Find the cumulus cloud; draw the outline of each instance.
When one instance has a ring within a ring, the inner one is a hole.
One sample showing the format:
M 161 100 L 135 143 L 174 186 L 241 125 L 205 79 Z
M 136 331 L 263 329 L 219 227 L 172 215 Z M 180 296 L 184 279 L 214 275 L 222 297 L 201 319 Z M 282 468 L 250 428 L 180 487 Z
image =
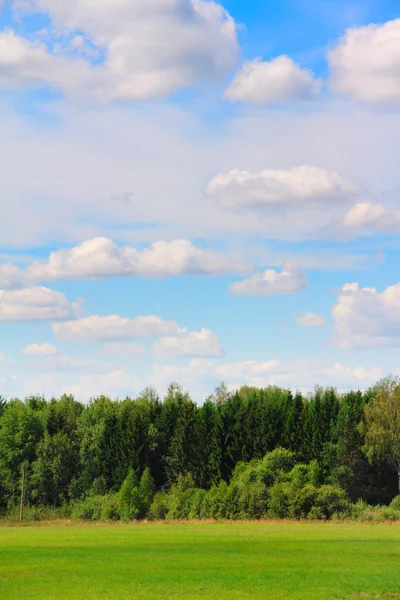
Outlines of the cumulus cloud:
M 8 263 L 4 264 L 0 264 L 0 287 L 3 289 L 11 289 L 17 287 L 22 287 L 30 285 L 32 282 L 30 276 L 22 269 L 18 267 Z
M 344 93 L 354 98 L 373 103 L 400 103 L 400 18 L 380 25 L 373 24 L 361 27 L 348 29 L 345 35 L 336 47 L 327 54 L 332 73 L 331 86 L 336 93 Z
M 367 367 L 361 366 L 346 366 L 340 363 L 331 364 L 316 360 L 306 359 L 285 362 L 277 360 L 259 361 L 246 361 L 216 365 L 210 361 L 201 358 L 191 360 L 187 366 L 168 366 L 156 365 L 153 370 L 153 380 L 159 388 L 165 389 L 170 381 L 179 381 L 185 388 L 195 392 L 196 399 L 203 400 L 217 384 L 224 380 L 232 391 L 244 385 L 263 387 L 270 385 L 275 385 L 294 390 L 311 391 L 316 384 L 327 386 L 334 386 L 342 389 L 355 388 L 366 389 L 382 377 L 382 370 L 376 366 Z
M 24 286 L 30 283 L 66 279 L 94 279 L 112 277 L 133 277 L 156 278 L 171 277 L 190 274 L 205 275 L 217 275 L 235 273 L 246 273 L 253 268 L 251 264 L 236 258 L 226 257 L 219 253 L 197 247 L 187 240 L 174 240 L 170 242 L 156 241 L 150 247 L 139 250 L 131 246 L 120 247 L 108 238 L 98 237 L 84 242 L 70 249 L 62 249 L 52 252 L 46 261 L 36 261 L 24 269 L 8 264 L 0 265 L 0 281 L 4 289 Z
M 40 356 L 40 357 L 47 356 L 54 356 L 57 352 L 57 348 L 53 344 L 47 343 L 40 344 L 30 344 L 25 347 L 21 352 L 27 356 L 35 357 Z
M 325 318 L 312 312 L 307 313 L 302 315 L 299 315 L 295 318 L 298 324 L 303 327 L 321 327 L 325 325 Z
M 400 210 L 387 208 L 381 205 L 368 202 L 362 202 L 354 205 L 345 215 L 343 221 L 343 227 L 366 230 L 370 232 L 379 231 L 387 232 L 400 230 Z
M 75 383 L 68 383 L 62 380 L 59 373 L 47 373 L 39 374 L 27 379 L 24 383 L 24 388 L 25 394 L 39 394 L 49 398 L 53 396 L 57 397 L 64 393 L 68 394 L 72 394 L 79 400 L 83 402 L 88 402 L 91 398 L 104 394 L 113 397 L 118 397 L 122 398 L 129 394 L 133 396 L 137 394 L 142 387 L 140 380 L 121 369 L 100 373 L 85 373 L 81 375 Z
M 223 352 L 219 338 L 212 332 L 206 329 L 196 332 L 189 332 L 181 334 L 179 337 L 174 336 L 163 337 L 153 345 L 153 351 L 156 356 L 161 357 L 213 357 L 222 356 Z
M 91 73 L 80 82 L 85 91 L 92 90 L 104 99 L 127 101 L 164 96 L 179 89 L 191 86 L 205 77 L 220 78 L 236 63 L 238 48 L 235 22 L 220 4 L 206 0 L 173 0 L 166 3 L 165 0 L 104 0 L 100 6 L 89 0 L 73 0 L 66 2 L 59 0 L 16 0 L 15 6 L 21 13 L 34 12 L 47 13 L 57 31 L 65 35 L 64 45 L 72 35 L 73 50 L 80 50 L 76 43 L 77 36 L 82 37 L 105 58 L 101 61 L 85 63 L 83 59 L 68 62 L 68 68 L 74 67 L 74 75 L 65 71 L 64 63 L 58 77 L 67 90 L 77 73 L 78 79 L 83 64 Z M 38 60 L 42 66 L 42 77 L 46 83 L 51 83 L 53 77 L 49 77 L 60 60 L 42 48 Z M 23 78 L 26 84 L 31 83 L 29 68 L 24 63 L 30 64 L 29 56 L 19 59 L 25 65 L 18 67 L 22 74 L 29 73 Z
M 95 278 L 119 276 L 144 277 L 166 277 L 190 274 L 202 274 L 211 275 L 247 271 L 249 266 L 237 260 L 226 258 L 214 252 L 195 247 L 192 243 L 186 240 L 176 240 L 169 242 L 158 241 L 142 251 L 130 246 L 119 247 L 108 238 L 97 238 L 86 241 L 71 249 L 62 249 L 51 253 L 48 262 L 42 263 L 35 263 L 26 270 L 26 275 L 35 280 L 47 280 L 63 278 Z
M 120 369 L 102 374 L 94 373 L 83 374 L 76 383 L 63 388 L 63 393 L 71 394 L 78 399 L 82 401 L 87 402 L 90 398 L 105 394 L 111 397 L 117 397 L 122 398 L 128 395 L 134 397 L 143 387 L 143 382 L 139 379 L 133 376 L 123 369 Z
M 145 316 L 139 316 L 133 319 L 121 317 L 117 315 L 105 316 L 93 315 L 82 319 L 53 324 L 53 331 L 56 337 L 66 342 L 90 342 L 113 341 L 124 339 L 141 338 L 165 335 L 166 334 L 176 334 L 184 331 L 175 321 L 166 321 L 155 315 Z
M 287 56 L 280 56 L 270 61 L 262 61 L 258 59 L 251 61 L 246 61 L 231 83 L 225 93 L 225 97 L 232 102 L 237 101 L 261 105 L 266 105 L 298 100 L 308 100 L 316 97 L 320 90 L 320 83 L 316 81 L 312 72 L 303 69 Z
M 80 59 L 70 59 L 50 54 L 44 43 L 38 40 L 30 41 L 17 35 L 13 30 L 0 33 L 0 88 L 27 87 L 49 87 L 66 91 L 70 94 L 75 94 L 90 81 L 89 66 Z
M 300 268 L 291 264 L 286 264 L 280 272 L 273 269 L 267 270 L 263 273 L 258 273 L 242 281 L 236 282 L 230 285 L 230 292 L 237 295 L 270 296 L 285 294 L 295 294 L 305 290 L 308 284 L 308 279 L 306 273 Z
M 8 291 L 0 290 L 0 321 L 10 321 L 19 322 L 30 321 L 54 321 L 74 318 L 78 315 L 80 308 L 80 302 L 72 303 L 62 293 L 43 287 L 32 287 L 27 289 Z
M 388 287 L 381 293 L 374 288 L 360 288 L 356 282 L 344 285 L 338 298 L 337 303 L 332 310 L 332 314 L 340 346 L 344 348 L 367 347 L 373 348 L 385 346 L 392 347 L 400 346 L 400 284 Z
M 286 170 L 265 170 L 258 173 L 252 173 L 245 171 L 234 170 L 224 174 L 219 174 L 210 181 L 207 188 L 207 193 L 215 197 L 225 206 L 229 208 L 261 208 L 282 207 L 301 208 L 308 207 L 325 209 L 327 205 L 336 205 L 347 201 L 359 191 L 356 187 L 342 178 L 339 174 L 316 167 L 308 166 L 301 166 Z

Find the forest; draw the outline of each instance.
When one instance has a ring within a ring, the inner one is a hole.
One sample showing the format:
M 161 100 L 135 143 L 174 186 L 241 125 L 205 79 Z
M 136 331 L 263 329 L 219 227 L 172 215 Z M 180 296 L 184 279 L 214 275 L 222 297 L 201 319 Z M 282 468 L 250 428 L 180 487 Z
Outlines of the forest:
M 51 515 L 88 519 L 114 519 L 281 518 L 356 518 L 370 506 L 385 507 L 387 518 L 400 518 L 400 379 L 389 376 L 366 391 L 337 392 L 334 388 L 317 387 L 307 396 L 273 386 L 262 389 L 246 387 L 230 393 L 223 383 L 199 406 L 178 384 L 171 384 L 164 398 L 160 398 L 154 388 L 147 388 L 135 399 L 113 400 L 102 395 L 84 404 L 67 395 L 49 401 L 37 396 L 7 400 L 0 398 L 0 514 L 12 516 L 17 513 L 21 495 L 21 478 L 24 473 L 24 498 L 26 514 L 38 519 Z

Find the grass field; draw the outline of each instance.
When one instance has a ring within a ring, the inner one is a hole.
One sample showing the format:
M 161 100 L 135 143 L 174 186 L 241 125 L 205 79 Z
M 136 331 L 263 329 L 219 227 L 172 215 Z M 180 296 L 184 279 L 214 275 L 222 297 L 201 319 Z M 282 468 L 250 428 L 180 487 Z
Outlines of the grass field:
M 252 599 L 312 600 L 354 598 L 364 599 L 400 597 L 400 527 L 395 525 L 257 523 L 232 523 L 202 524 L 89 525 L 24 527 L 0 527 L 0 600 L 122 600 L 175 598 L 231 600 Z

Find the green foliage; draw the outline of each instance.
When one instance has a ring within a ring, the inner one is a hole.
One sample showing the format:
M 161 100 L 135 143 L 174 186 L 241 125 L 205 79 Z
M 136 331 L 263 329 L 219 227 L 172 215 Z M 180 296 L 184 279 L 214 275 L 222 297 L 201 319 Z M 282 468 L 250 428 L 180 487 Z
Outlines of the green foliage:
M 375 397 L 365 406 L 365 444 L 363 448 L 366 455 L 371 463 L 376 459 L 387 461 L 393 468 L 397 475 L 398 489 L 400 493 L 400 378 L 396 377 L 388 377 L 377 384 L 375 388 Z
M 400 470 L 398 459 L 400 383 L 396 378 L 385 379 L 365 393 L 355 392 L 340 395 L 332 388 L 316 388 L 308 398 L 274 386 L 262 389 L 246 386 L 231 394 L 223 384 L 199 407 L 178 384 L 172 384 L 162 401 L 153 388 L 147 388 L 135 399 L 115 401 L 101 395 L 85 405 L 66 395 L 48 402 L 39 396 L 5 402 L 0 399 L 0 514 L 12 510 L 18 505 L 21 487 L 21 472 L 24 467 L 26 504 L 32 508 L 48 506 L 60 510 L 65 504 L 93 506 L 92 498 L 109 498 L 108 519 L 120 514 L 124 520 L 151 518 L 195 518 L 238 519 L 280 515 L 290 518 L 329 518 L 357 512 L 358 508 L 349 508 L 343 498 L 348 498 L 355 504 L 360 498 L 370 505 L 388 505 L 398 492 L 393 470 Z M 369 518 L 371 513 L 363 509 L 361 518 Z M 336 491 L 344 489 L 344 497 Z
M 390 508 L 397 511 L 400 511 L 400 495 L 399 495 L 395 497 L 390 504 Z
M 151 476 L 149 468 L 146 468 L 139 482 L 135 471 L 131 468 L 120 489 L 118 497 L 118 511 L 122 519 L 127 521 L 144 518 L 147 514 L 151 506 L 155 492 L 154 482 Z
M 76 463 L 78 459 L 78 450 L 77 448 L 66 433 L 59 432 L 52 436 L 46 432 L 43 439 L 39 442 L 36 448 L 37 459 L 32 463 L 32 474 L 30 479 L 32 499 L 42 505 L 47 505 L 60 506 L 64 500 L 68 500 L 68 489 L 76 468 Z
M 168 513 L 168 498 L 167 494 L 163 491 L 156 493 L 154 497 L 148 513 L 148 518 L 151 520 L 161 520 L 165 519 Z

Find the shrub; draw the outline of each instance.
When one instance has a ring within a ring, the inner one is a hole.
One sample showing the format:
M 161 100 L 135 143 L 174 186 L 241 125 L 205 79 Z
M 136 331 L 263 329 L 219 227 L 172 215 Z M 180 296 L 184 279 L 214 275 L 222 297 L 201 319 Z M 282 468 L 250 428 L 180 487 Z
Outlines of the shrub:
M 274 485 L 269 489 L 268 496 L 268 507 L 269 505 L 268 515 L 273 518 L 288 518 L 289 516 L 290 499 L 292 490 L 291 489 L 291 484 L 283 482 L 279 482 Z
M 315 506 L 319 508 L 323 514 L 325 518 L 330 519 L 333 514 L 347 511 L 350 505 L 347 499 L 346 494 L 342 489 L 336 486 L 328 485 L 324 485 L 317 489 L 317 494 L 315 502 Z
M 104 497 L 101 510 L 101 520 L 107 520 L 116 521 L 120 519 L 119 506 L 118 497 L 115 495 L 111 495 Z
M 91 521 L 101 520 L 102 509 L 104 500 L 104 496 L 91 496 L 79 501 L 74 501 L 71 506 L 71 517 L 74 519 L 86 520 Z
M 162 520 L 166 518 L 168 511 L 168 498 L 167 494 L 163 491 L 162 491 L 155 494 L 153 501 L 148 512 L 148 518 L 151 520 Z
M 291 485 L 288 510 L 290 518 L 299 519 L 308 517 L 310 512 L 313 508 L 318 509 L 318 514 L 321 514 L 321 507 L 316 505 L 319 491 L 313 484 L 307 484 L 303 487 L 300 488 L 296 485 Z
M 397 495 L 392 501 L 389 506 L 392 509 L 396 511 L 400 511 L 400 495 Z
M 139 500 L 138 487 L 138 480 L 134 470 L 130 469 L 129 473 L 123 483 L 119 492 L 119 513 L 124 521 L 128 521 L 134 519 L 139 511 L 140 507 L 137 506 Z

